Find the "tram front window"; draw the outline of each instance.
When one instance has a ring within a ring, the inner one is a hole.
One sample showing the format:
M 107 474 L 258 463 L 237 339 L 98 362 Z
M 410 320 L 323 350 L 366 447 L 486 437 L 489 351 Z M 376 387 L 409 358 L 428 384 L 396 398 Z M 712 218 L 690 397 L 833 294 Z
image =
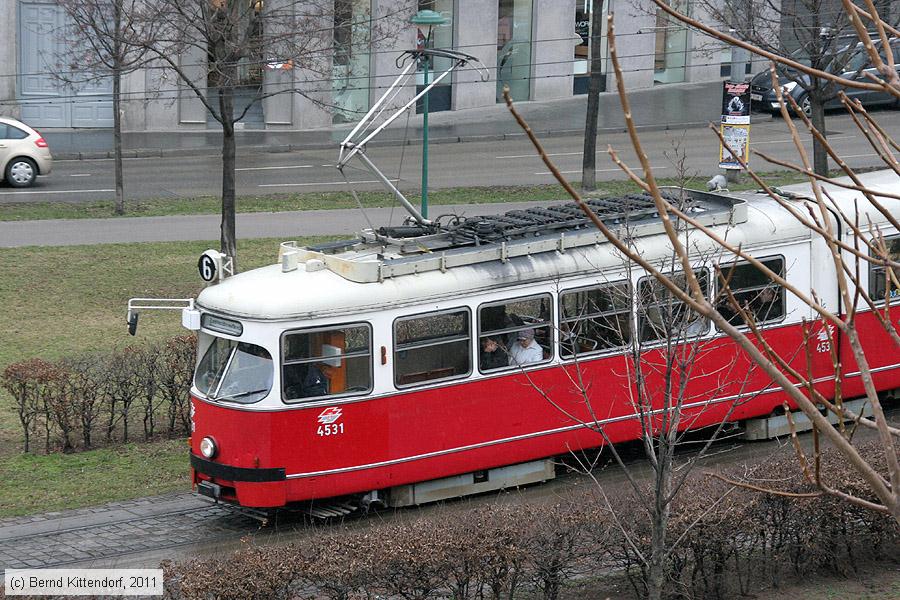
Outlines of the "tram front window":
M 251 344 L 216 337 L 199 363 L 195 376 L 195 384 L 199 391 L 211 399 L 242 403 L 254 403 L 268 395 L 273 383 L 274 368 L 271 356 L 264 348 Z

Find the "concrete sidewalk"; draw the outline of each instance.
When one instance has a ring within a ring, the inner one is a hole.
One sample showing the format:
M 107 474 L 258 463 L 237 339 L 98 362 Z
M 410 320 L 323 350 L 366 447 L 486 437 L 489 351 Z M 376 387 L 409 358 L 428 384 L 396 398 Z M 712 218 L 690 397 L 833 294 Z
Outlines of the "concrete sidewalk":
M 721 111 L 721 81 L 670 85 L 630 92 L 631 107 L 636 124 L 643 129 L 659 130 L 700 126 L 717 119 Z M 448 143 L 524 136 L 504 105 L 499 105 L 465 110 L 429 114 L 429 138 L 432 143 Z M 125 157 L 171 156 L 220 153 L 222 132 L 211 129 L 199 131 L 168 131 L 123 133 L 123 142 Z M 304 149 L 334 149 L 350 130 L 350 126 L 343 125 L 338 127 L 301 131 L 273 130 L 243 130 L 237 132 L 238 152 L 286 152 Z M 541 102 L 521 102 L 516 105 L 533 130 L 543 137 L 579 133 L 584 131 L 587 96 L 580 96 Z M 41 129 L 56 159 L 85 159 L 108 158 L 112 157 L 112 132 L 108 129 Z M 408 119 L 402 115 L 371 144 L 376 145 L 394 145 L 420 143 L 422 136 L 422 115 L 411 115 Z M 606 91 L 600 96 L 599 133 L 624 131 L 624 120 L 618 94 Z
M 211 245 L 217 247 L 220 234 L 220 214 L 152 217 L 23 221 L 0 221 L 0 248 L 32 246 L 62 246 L 98 244 L 210 240 Z M 367 209 L 365 215 L 358 209 L 319 210 L 267 213 L 239 213 L 236 217 L 236 229 L 240 239 L 265 238 L 271 237 L 287 240 L 311 236 L 338 235 L 353 236 L 368 225 L 366 216 L 377 226 L 400 224 L 407 214 L 401 207 Z M 548 202 L 517 202 L 476 205 L 434 205 L 430 207 L 431 215 L 452 214 L 470 216 L 493 214 L 538 206 L 546 206 Z

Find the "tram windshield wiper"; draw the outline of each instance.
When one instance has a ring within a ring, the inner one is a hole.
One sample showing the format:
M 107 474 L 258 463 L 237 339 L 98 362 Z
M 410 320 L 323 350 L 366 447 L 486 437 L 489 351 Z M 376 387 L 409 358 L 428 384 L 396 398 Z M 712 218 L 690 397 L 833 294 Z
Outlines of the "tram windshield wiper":
M 231 400 L 249 396 L 254 394 L 265 393 L 269 392 L 269 388 L 261 389 L 232 394 L 214 398 L 216 400 Z

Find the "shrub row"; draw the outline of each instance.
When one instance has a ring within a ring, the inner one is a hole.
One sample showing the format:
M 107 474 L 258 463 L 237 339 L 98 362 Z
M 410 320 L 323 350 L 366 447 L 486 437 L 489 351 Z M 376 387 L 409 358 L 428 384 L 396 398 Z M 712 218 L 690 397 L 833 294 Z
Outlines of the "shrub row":
M 276 547 L 249 547 L 222 558 L 165 564 L 166 597 L 172 600 L 246 598 L 400 598 L 409 599 L 444 598 L 465 599 L 535 597 L 556 600 L 567 586 L 577 584 L 585 596 L 606 597 L 601 578 L 611 574 L 625 574 L 638 597 L 645 594 L 643 556 L 649 556 L 649 517 L 643 509 L 644 499 L 632 494 L 577 493 L 547 504 L 506 504 L 470 508 L 460 504 L 430 511 L 427 516 L 409 518 L 410 512 L 401 510 L 387 523 L 368 523 L 351 528 L 331 527 L 312 532 L 296 545 Z M 697 475 L 678 493 L 668 534 L 670 542 L 678 541 L 667 556 L 669 594 L 674 598 L 730 598 L 778 585 L 788 577 L 823 571 L 847 574 L 869 559 L 891 560 L 900 545 L 900 532 L 892 519 L 827 497 L 789 498 L 756 493 Z M 789 458 L 764 464 L 766 477 L 783 489 L 807 493 L 812 491 L 798 479 L 795 460 Z M 853 487 L 855 480 L 835 456 L 827 464 L 832 475 Z
M 95 447 L 98 443 L 126 442 L 134 437 L 134 429 L 138 421 L 145 440 L 161 434 L 172 436 L 188 433 L 190 429 L 189 395 L 197 343 L 193 336 L 181 336 L 152 346 L 130 347 L 105 354 L 97 354 L 52 362 L 37 358 L 11 364 L 4 369 L 0 383 L 12 398 L 21 428 L 24 452 L 30 452 L 42 440 L 45 453 L 59 448 L 65 452 Z

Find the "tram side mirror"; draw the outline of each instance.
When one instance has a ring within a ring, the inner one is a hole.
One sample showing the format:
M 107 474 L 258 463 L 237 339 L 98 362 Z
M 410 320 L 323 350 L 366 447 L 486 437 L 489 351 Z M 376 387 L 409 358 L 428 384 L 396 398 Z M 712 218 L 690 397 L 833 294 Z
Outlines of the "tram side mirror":
M 129 316 L 127 320 L 128 328 L 128 333 L 132 336 L 136 335 L 139 314 L 135 312 Z

